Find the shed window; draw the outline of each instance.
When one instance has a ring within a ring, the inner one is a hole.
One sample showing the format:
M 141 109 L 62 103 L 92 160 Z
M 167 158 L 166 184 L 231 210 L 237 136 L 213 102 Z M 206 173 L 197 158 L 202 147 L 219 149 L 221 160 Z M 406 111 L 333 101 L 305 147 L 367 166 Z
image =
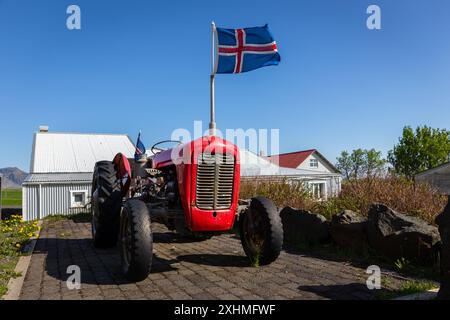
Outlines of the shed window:
M 310 159 L 310 167 L 313 168 L 318 168 L 318 160 L 313 158 L 314 159 Z
M 74 196 L 74 201 L 76 204 L 80 204 L 84 202 L 83 201 L 84 195 L 81 193 L 75 193 Z
M 82 208 L 86 206 L 87 191 L 71 191 L 70 202 L 71 200 L 71 208 Z

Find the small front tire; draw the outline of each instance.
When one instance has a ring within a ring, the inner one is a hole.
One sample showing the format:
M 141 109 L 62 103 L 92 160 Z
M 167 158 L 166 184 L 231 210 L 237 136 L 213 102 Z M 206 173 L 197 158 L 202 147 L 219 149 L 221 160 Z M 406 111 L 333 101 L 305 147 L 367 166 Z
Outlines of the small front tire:
M 151 223 L 150 214 L 147 207 L 143 201 L 133 199 L 126 202 L 121 213 L 119 241 L 120 241 L 120 250 L 122 270 L 126 278 L 132 281 L 141 281 L 148 277 L 151 271 L 153 252 L 153 237 L 151 227 Z

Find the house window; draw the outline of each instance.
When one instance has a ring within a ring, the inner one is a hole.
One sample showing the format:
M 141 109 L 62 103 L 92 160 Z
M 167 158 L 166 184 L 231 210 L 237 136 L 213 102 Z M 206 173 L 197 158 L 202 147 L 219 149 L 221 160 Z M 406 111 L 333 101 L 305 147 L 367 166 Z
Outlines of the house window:
M 318 160 L 313 158 L 314 159 L 310 159 L 310 167 L 313 168 L 318 168 Z
M 82 191 L 77 190 L 75 191 L 70 191 L 70 207 L 73 208 L 82 208 L 86 206 L 87 195 L 87 191 L 82 190 Z

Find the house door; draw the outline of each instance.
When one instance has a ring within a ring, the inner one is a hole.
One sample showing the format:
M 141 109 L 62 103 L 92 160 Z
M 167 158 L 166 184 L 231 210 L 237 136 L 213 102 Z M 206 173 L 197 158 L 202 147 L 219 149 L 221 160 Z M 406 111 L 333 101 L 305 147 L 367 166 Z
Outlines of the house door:
M 317 199 L 325 199 L 326 197 L 325 182 L 311 182 L 310 185 L 311 192 L 313 197 Z

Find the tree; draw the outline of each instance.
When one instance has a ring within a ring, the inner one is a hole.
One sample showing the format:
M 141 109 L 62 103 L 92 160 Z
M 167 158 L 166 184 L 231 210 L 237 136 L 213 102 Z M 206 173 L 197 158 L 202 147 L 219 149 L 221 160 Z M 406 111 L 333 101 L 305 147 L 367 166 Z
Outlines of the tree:
M 346 151 L 342 151 L 340 157 L 338 157 L 336 165 L 337 169 L 341 171 L 347 180 L 349 180 L 367 177 L 368 178 L 373 178 L 377 176 L 383 172 L 386 162 L 386 160 L 382 158 L 382 153 L 373 149 L 368 150 L 364 149 L 356 149 L 350 154 Z
M 384 173 L 385 172 L 385 168 L 387 161 L 386 159 L 383 159 L 381 151 L 376 151 L 375 149 L 371 149 L 369 150 L 365 150 L 364 160 L 365 164 L 364 168 L 366 177 L 372 178 L 380 175 Z
M 418 126 L 415 131 L 409 126 L 405 126 L 402 135 L 399 139 L 399 143 L 388 153 L 388 160 L 394 168 L 396 173 L 403 175 L 409 178 L 413 178 L 416 173 L 435 167 L 448 161 L 448 157 L 450 152 L 450 143 L 449 136 L 450 132 L 444 129 L 436 129 L 425 126 Z

